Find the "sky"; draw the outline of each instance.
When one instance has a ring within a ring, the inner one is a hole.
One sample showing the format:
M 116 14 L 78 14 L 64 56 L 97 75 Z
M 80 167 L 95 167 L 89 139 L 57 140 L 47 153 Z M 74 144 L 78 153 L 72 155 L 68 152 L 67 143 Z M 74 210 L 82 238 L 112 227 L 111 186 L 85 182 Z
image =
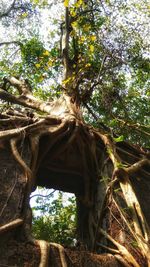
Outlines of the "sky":
M 41 187 L 37 187 L 37 189 L 33 192 L 31 193 L 30 198 L 30 204 L 31 208 L 37 207 L 37 205 L 36 201 L 39 196 L 41 196 L 41 202 L 40 200 L 41 205 L 43 202 L 43 205 L 47 197 L 45 196 L 48 196 L 52 194 L 51 199 L 52 202 L 53 200 L 58 198 L 58 192 L 59 192 L 58 190 L 42 188 Z M 74 197 L 74 194 L 63 192 L 63 202 L 64 206 L 66 206 L 68 202 L 68 198 L 73 197 Z M 33 210 L 34 217 L 35 216 L 41 216 L 45 215 L 45 216 L 49 215 L 47 213 L 43 214 L 43 212 L 37 210 Z

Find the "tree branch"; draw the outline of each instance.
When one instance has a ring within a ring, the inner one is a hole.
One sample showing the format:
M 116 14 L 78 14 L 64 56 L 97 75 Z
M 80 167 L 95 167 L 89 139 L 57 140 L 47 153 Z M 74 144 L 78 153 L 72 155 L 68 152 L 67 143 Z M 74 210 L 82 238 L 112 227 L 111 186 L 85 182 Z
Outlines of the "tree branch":
M 52 192 L 46 195 L 39 194 L 31 195 L 30 198 L 31 201 L 31 198 L 36 197 L 46 197 L 47 198 L 52 196 L 56 190 L 53 190 Z
M 103 122 L 98 121 L 99 120 L 97 116 L 93 111 L 88 105 L 85 101 L 84 103 L 83 103 L 85 107 L 86 107 L 88 111 L 93 117 L 96 121 L 97 122 L 98 122 L 98 123 L 105 131 L 110 132 L 109 126 L 108 128 Z
M 27 93 L 26 95 L 17 96 L 13 96 L 13 95 L 0 88 L 0 99 L 11 103 L 20 105 L 26 107 L 34 109 L 38 111 L 41 111 L 49 114 L 52 109 L 52 105 L 51 105 L 48 103 L 44 103 L 43 101 L 39 100 L 37 102 L 37 98 L 34 97 L 31 93 Z M 18 83 L 14 83 L 15 87 L 17 87 L 20 92 L 20 93 L 24 91 L 25 93 L 26 88 L 20 87 L 22 86 Z
M 143 128 L 149 130 L 150 130 L 150 125 L 145 125 L 138 123 L 132 123 L 131 121 L 131 123 L 128 121 L 126 121 L 117 117 L 114 117 L 114 119 L 115 119 L 122 124 L 122 127 L 126 127 L 126 126 L 133 129 L 133 130 L 144 134 L 150 136 L 150 132 L 146 131 L 140 128 Z
M 30 88 L 28 83 L 26 81 L 22 81 L 14 77 L 9 77 L 11 78 L 7 78 L 7 80 L 10 84 L 18 89 L 20 95 L 22 94 L 24 95 L 31 94 L 31 88 Z
M 64 117 L 64 113 L 67 114 L 70 110 L 74 115 L 74 110 L 71 106 L 69 101 L 69 105 L 67 104 L 68 102 L 67 94 L 65 97 L 65 94 L 60 98 L 57 101 L 44 103 L 46 102 L 41 100 L 37 100 L 37 98 L 33 96 L 30 84 L 25 80 L 20 80 L 14 77 L 11 77 L 5 80 L 11 85 L 14 86 L 18 91 L 19 92 L 19 96 L 15 96 L 4 90 L 3 85 L 0 88 L 0 99 L 5 100 L 3 101 L 9 102 L 33 109 L 39 111 L 44 112 L 48 114 L 51 114 L 51 116 L 57 116 L 65 118 Z
M 21 46 L 23 44 L 19 41 L 5 41 L 7 42 L 2 42 L 1 41 L 0 46 L 7 45 L 15 44 L 16 45 Z
M 4 17 L 7 17 L 12 10 L 13 10 L 16 0 L 14 0 L 10 6 L 6 11 L 1 14 L 0 15 L 0 19 Z
M 150 160 L 146 159 L 143 159 L 139 161 L 127 168 L 126 167 L 126 171 L 127 171 L 129 175 L 131 175 L 140 170 L 143 166 L 148 165 L 150 165 Z
M 70 25 L 69 18 L 69 9 L 70 8 L 66 7 L 65 14 L 65 26 L 64 41 L 63 54 L 64 71 L 64 79 L 67 79 L 69 75 L 69 29 Z

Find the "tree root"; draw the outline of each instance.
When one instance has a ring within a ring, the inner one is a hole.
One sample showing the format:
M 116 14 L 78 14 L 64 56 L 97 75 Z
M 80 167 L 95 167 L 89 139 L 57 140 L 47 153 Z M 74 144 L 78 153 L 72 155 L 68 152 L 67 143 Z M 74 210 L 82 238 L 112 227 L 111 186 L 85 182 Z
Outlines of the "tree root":
M 38 245 L 40 246 L 41 254 L 41 258 L 40 262 L 39 267 L 48 267 L 49 253 L 49 243 L 45 241 L 41 240 L 37 240 Z
M 55 243 L 50 243 L 50 245 L 56 247 L 58 249 L 60 257 L 62 267 L 67 267 L 67 265 L 65 253 L 64 247 L 62 245 Z
M 145 159 L 139 161 L 128 168 L 124 168 L 120 158 L 116 151 L 116 147 L 115 147 L 112 139 L 107 135 L 105 135 L 95 131 L 95 134 L 100 137 L 107 149 L 110 158 L 112 162 L 114 167 L 114 171 L 112 177 L 113 178 L 119 179 L 118 180 L 126 202 L 128 207 L 132 210 L 132 217 L 136 239 L 141 250 L 142 255 L 147 258 L 148 266 L 150 267 L 150 244 L 149 246 L 150 231 L 146 221 L 143 213 L 138 199 L 135 193 L 131 183 L 130 180 L 129 173 L 133 174 L 134 173 L 146 164 L 150 165 L 149 164 L 149 160 Z
M 102 234 L 115 245 L 118 249 L 118 254 L 119 254 L 130 264 L 135 267 L 140 267 L 140 266 L 135 259 L 125 247 L 121 245 L 115 240 L 107 233 L 102 229 L 99 229 L 100 233 Z
M 126 267 L 130 267 L 132 266 L 128 264 L 120 255 L 117 254 L 113 256 L 122 264 Z
M 32 176 L 32 172 L 31 169 L 30 169 L 22 158 L 19 152 L 18 151 L 17 147 L 17 143 L 19 139 L 19 137 L 17 138 L 13 138 L 10 140 L 11 150 L 12 148 L 12 153 L 14 157 L 19 164 L 22 168 L 26 176 L 30 178 Z
M 43 127 L 46 123 L 48 121 L 44 118 L 45 119 L 41 119 L 38 121 L 33 123 L 33 124 L 22 127 L 17 128 L 3 131 L 0 131 L 0 140 L 10 140 L 12 138 L 20 136 L 25 134 L 26 132 L 26 135 L 33 133 L 39 130 L 39 131 L 43 129 L 42 125 Z
M 23 219 L 17 219 L 15 220 L 14 220 L 0 227 L 0 234 L 4 233 L 5 232 L 9 231 L 23 224 Z

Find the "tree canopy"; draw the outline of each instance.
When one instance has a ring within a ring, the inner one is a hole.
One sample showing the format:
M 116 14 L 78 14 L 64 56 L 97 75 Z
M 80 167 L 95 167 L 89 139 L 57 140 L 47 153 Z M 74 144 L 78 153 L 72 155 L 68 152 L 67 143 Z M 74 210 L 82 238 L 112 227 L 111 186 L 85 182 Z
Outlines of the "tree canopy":
M 21 233 L 16 248 L 21 240 L 28 241 L 35 244 L 31 237 L 31 224 L 32 216 L 29 203 L 31 191 L 38 185 L 70 192 L 76 194 L 77 212 L 77 234 L 79 239 L 89 251 L 103 252 L 110 251 L 116 255 L 117 260 L 127 266 L 150 266 L 149 230 L 150 222 L 150 217 L 147 206 L 150 202 L 149 194 L 150 186 L 149 176 L 150 156 L 150 124 L 149 115 L 150 107 L 149 74 L 150 66 L 149 35 L 149 1 L 121 0 L 60 0 L 56 1 L 38 0 L 17 0 L 7 1 L 3 0 L 0 9 L 0 25 L 1 29 L 0 44 L 0 123 L 0 155 L 2 163 L 0 177 L 2 186 L 0 203 L 1 209 L 0 215 L 1 219 L 0 234 L 14 229 Z M 60 216 L 63 223 L 64 237 L 69 244 L 64 216 L 71 220 L 71 211 L 75 206 L 66 207 L 62 205 L 61 193 L 58 200 L 51 203 L 50 210 L 50 225 L 58 232 L 57 236 L 62 243 L 62 237 L 59 233 L 57 217 L 61 208 Z M 49 256 L 49 244 L 45 241 L 39 242 L 41 250 L 40 266 L 46 266 Z M 67 266 L 64 250 L 59 244 L 53 244 L 59 251 L 62 267 Z M 4 256 L 6 252 L 0 240 L 0 246 L 5 253 L 1 255 L 4 265 L 12 263 L 9 246 L 8 258 Z M 47 230 L 44 225 L 43 237 L 47 240 Z M 10 235 L 14 243 L 15 234 L 13 231 Z M 39 237 L 38 228 L 35 223 L 37 237 Z M 43 226 L 43 218 L 37 222 Z M 56 213 L 56 220 L 52 217 Z M 136 242 L 137 249 L 133 249 Z M 11 259 L 9 263 L 9 254 Z
M 89 1 L 73 1 L 68 1 L 24 1 L 3 1 L 1 8 L 1 40 L 0 44 L 1 48 L 1 59 L 0 63 L 1 69 L 1 84 L 8 75 L 14 76 L 28 80 L 31 85 L 34 95 L 45 100 L 55 98 L 61 96 L 63 88 L 71 84 L 75 93 L 78 91 L 78 100 L 81 104 L 86 121 L 97 127 L 105 127 L 116 136 L 120 136 L 119 140 L 129 140 L 139 145 L 143 145 L 149 147 L 149 112 L 150 108 L 149 100 L 150 96 L 149 87 L 149 71 L 150 67 L 149 58 L 149 26 L 148 22 L 149 18 L 149 5 L 147 1 L 101 1 L 97 0 Z M 63 56 L 62 54 L 64 38 L 63 34 L 65 18 L 65 8 L 68 8 L 68 54 L 70 62 L 71 73 L 68 77 L 64 77 L 62 68 L 63 62 Z

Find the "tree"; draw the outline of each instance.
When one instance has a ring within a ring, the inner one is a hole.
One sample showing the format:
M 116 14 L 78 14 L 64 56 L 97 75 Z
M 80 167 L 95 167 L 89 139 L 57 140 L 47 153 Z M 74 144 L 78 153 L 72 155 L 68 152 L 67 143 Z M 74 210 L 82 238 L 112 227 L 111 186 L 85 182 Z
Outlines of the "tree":
M 37 194 L 36 204 L 33 209 L 33 216 L 32 229 L 35 239 L 42 239 L 51 242 L 60 243 L 65 246 L 73 245 L 75 243 L 76 231 L 76 219 L 75 217 L 76 213 L 76 209 L 75 198 L 71 195 L 68 197 L 59 191 L 57 197 L 53 198 L 53 191 L 47 195 Z M 41 192 L 44 191 L 45 193 L 45 188 L 44 190 L 40 190 Z M 66 204 L 65 201 L 63 201 L 66 200 Z
M 1 128 L 0 136 L 1 140 L 1 149 L 0 154 L 2 165 L 1 170 L 1 223 L 0 232 L 2 239 L 0 246 L 2 252 L 1 259 L 1 264 L 25 266 L 27 260 L 25 255 L 32 254 L 32 262 L 28 263 L 32 266 L 48 266 L 59 266 L 59 260 L 56 255 L 56 249 L 59 250 L 62 267 L 73 265 L 71 253 L 58 244 L 52 244 L 42 241 L 38 242 L 41 249 L 41 257 L 38 253 L 38 247 L 31 237 L 31 221 L 32 217 L 29 204 L 30 193 L 38 185 L 75 193 L 77 205 L 77 235 L 81 249 L 97 253 L 112 252 L 112 257 L 108 254 L 94 258 L 86 251 L 83 255 L 83 262 L 74 263 L 83 266 L 89 266 L 93 264 L 97 266 L 105 266 L 110 260 L 110 265 L 119 266 L 150 266 L 149 231 L 150 219 L 148 210 L 149 202 L 149 142 L 147 138 L 150 134 L 148 122 L 149 118 L 149 99 L 148 78 L 149 66 L 147 46 L 148 42 L 146 35 L 148 11 L 148 2 L 130 2 L 128 6 L 125 1 L 86 1 L 78 0 L 74 2 L 64 0 L 65 15 L 63 21 L 59 21 L 61 34 L 60 40 L 56 37 L 48 50 L 37 34 L 29 37 L 21 36 L 20 40 L 0 42 L 3 48 L 1 65 L 2 67 L 0 97 L 2 101 Z M 8 16 L 20 11 L 25 5 L 26 11 L 21 12 L 21 17 L 26 18 L 30 14 L 39 14 L 41 8 L 49 4 L 45 1 L 23 1 L 19 7 L 16 0 L 1 14 L 3 24 L 9 21 Z M 9 49 L 16 47 L 14 62 L 9 56 Z M 48 80 L 58 80 L 52 84 L 52 89 L 47 89 Z M 60 84 L 58 76 L 63 74 L 63 80 Z M 55 255 L 53 260 L 49 257 L 49 253 Z M 46 92 L 42 92 L 42 88 L 47 88 Z M 35 251 L 38 256 L 33 258 Z M 23 249 L 23 255 L 19 249 Z M 141 23 L 137 20 L 142 18 Z M 89 263 L 85 262 L 88 257 Z M 132 16 L 135 21 L 131 21 Z M 25 245 L 28 240 L 28 246 Z

